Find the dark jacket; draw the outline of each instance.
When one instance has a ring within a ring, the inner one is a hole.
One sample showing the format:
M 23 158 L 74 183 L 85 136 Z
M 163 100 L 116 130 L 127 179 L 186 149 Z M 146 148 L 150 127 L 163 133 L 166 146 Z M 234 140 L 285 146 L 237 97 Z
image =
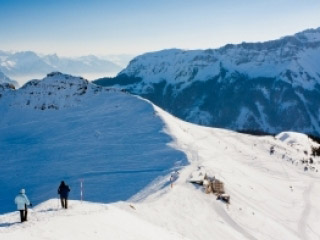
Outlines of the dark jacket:
M 59 187 L 58 190 L 58 194 L 60 194 L 60 197 L 63 198 L 68 198 L 68 197 L 70 190 L 69 186 L 67 185 L 63 182 L 62 182 Z

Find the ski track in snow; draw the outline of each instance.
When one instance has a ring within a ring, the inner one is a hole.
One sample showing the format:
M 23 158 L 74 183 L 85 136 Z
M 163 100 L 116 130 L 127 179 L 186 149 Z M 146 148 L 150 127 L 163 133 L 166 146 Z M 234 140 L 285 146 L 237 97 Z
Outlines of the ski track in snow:
M 303 194 L 304 196 L 304 204 L 305 206 L 301 215 L 299 222 L 299 232 L 301 236 L 301 238 L 306 240 L 310 239 L 307 234 L 308 222 L 308 217 L 310 213 L 311 209 L 310 200 L 312 191 L 314 184 L 314 182 L 310 182 L 309 184 L 308 182 L 308 186 L 305 190 Z
M 253 240 L 257 240 L 258 239 L 253 236 L 243 228 L 236 222 L 231 218 L 225 210 L 224 208 L 221 208 L 221 206 L 217 206 L 216 203 L 214 206 L 216 213 L 220 215 L 224 221 L 241 234 L 247 239 Z

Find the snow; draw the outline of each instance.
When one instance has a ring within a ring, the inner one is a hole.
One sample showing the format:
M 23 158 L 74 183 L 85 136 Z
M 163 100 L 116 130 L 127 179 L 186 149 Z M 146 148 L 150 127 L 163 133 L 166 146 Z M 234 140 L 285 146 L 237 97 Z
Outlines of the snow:
M 23 239 L 75 239 L 79 240 L 84 239 L 144 239 L 187 239 L 176 233 L 167 231 L 140 218 L 136 217 L 133 210 L 127 211 L 115 206 L 102 204 L 94 204 L 87 202 L 79 203 L 81 202 L 71 201 L 71 207 L 66 211 L 57 207 L 57 200 L 49 200 L 30 211 L 30 218 L 34 219 L 23 225 L 17 222 L 0 224 L 0 226 L 6 228 L 0 234 L 0 239 L 12 240 L 21 238 L 23 235 Z M 18 213 L 14 213 L 7 218 L 18 218 Z
M 318 29 L 309 29 L 304 31 L 300 33 L 295 34 L 296 37 L 300 40 L 306 42 L 319 42 L 320 40 L 320 28 L 316 28 Z
M 279 134 L 274 137 L 279 140 L 288 145 L 292 146 L 297 149 L 300 149 L 301 151 L 305 150 L 309 152 L 310 155 L 311 150 L 311 146 L 315 147 L 319 146 L 316 144 L 311 142 L 313 141 L 306 135 L 301 133 L 291 132 L 283 132 Z M 306 146 L 310 146 L 310 148 L 306 148 Z
M 182 151 L 187 156 L 189 164 L 179 170 L 179 175 L 171 188 L 169 182 L 171 170 L 148 181 L 148 184 L 128 200 L 106 204 L 89 202 L 71 201 L 69 210 L 63 210 L 58 207 L 58 200 L 53 198 L 34 207 L 30 213 L 28 222 L 22 224 L 18 223 L 18 213 L 14 212 L 0 215 L 0 239 L 77 239 L 188 239 L 192 240 L 215 239 L 255 239 L 264 240 L 303 239 L 320 239 L 319 219 L 320 205 L 318 201 L 320 197 L 319 168 L 319 157 L 314 158 L 314 164 L 301 162 L 309 156 L 311 146 L 320 146 L 303 134 L 284 132 L 275 137 L 271 136 L 260 137 L 237 133 L 227 130 L 204 127 L 181 121 L 143 99 L 115 92 L 108 96 L 106 102 L 117 104 L 123 108 L 121 112 L 112 109 L 116 119 L 128 118 L 132 122 L 137 116 L 142 124 L 134 126 L 140 131 L 146 129 L 145 120 L 140 118 L 150 115 L 158 121 L 158 130 L 150 133 L 153 137 L 159 137 L 159 131 L 170 137 L 163 145 L 157 145 L 158 152 L 169 146 L 171 151 L 166 151 L 166 155 L 175 159 L 176 153 Z M 189 183 L 190 175 L 200 168 L 210 177 L 214 177 L 224 182 L 226 191 L 231 197 L 231 204 L 227 205 L 221 201 L 216 200 L 216 196 L 212 194 L 205 194 L 202 186 Z M 67 119 L 84 118 L 91 115 L 95 116 L 94 122 L 104 115 L 95 115 L 103 111 L 112 111 L 89 102 L 84 104 L 80 97 L 80 105 L 68 107 L 60 114 L 67 114 Z M 122 138 L 126 138 L 126 132 L 133 133 L 134 137 L 129 137 L 125 143 L 129 153 L 133 152 L 138 140 L 145 145 L 151 138 L 144 140 L 145 135 L 137 139 L 137 132 L 130 132 L 130 128 L 124 128 Z M 52 118 L 50 124 L 64 120 L 41 110 L 48 122 Z M 77 132 L 76 137 L 68 139 L 75 142 L 78 137 L 83 141 L 88 132 Z M 103 139 L 108 135 L 100 128 L 93 134 Z M 128 191 L 122 184 L 108 186 L 119 191 Z M 130 162 L 118 162 L 119 166 L 126 170 Z M 18 108 L 28 117 L 23 120 L 30 126 L 29 118 L 23 108 Z M 110 144 L 117 141 L 113 135 L 106 141 Z M 130 176 L 137 182 L 142 176 L 138 174 Z M 98 141 L 89 146 L 96 150 Z M 102 101 L 101 92 L 96 101 Z M 17 119 L 7 118 L 16 123 L 17 128 Z M 53 138 L 54 143 L 63 139 Z M 144 114 L 135 116 L 134 112 Z M 73 133 L 68 131 L 65 137 Z M 101 191 L 108 191 L 105 186 Z M 92 106 L 98 109 L 90 110 Z M 110 113 L 106 119 L 111 119 Z M 114 155 L 119 150 L 114 149 Z M 89 85 L 89 89 L 96 87 Z M 272 154 L 270 148 L 275 149 Z M 79 199 L 78 195 L 72 199 Z M 82 103 L 84 108 L 80 111 Z M 128 112 L 125 116 L 120 114 Z M 309 170 L 305 171 L 306 166 Z
M 251 111 L 247 108 L 246 107 L 242 107 L 240 111 L 240 113 L 237 119 L 234 124 L 237 124 L 239 127 L 239 129 L 246 129 L 246 124 L 248 123 L 248 119 L 251 117 L 255 117 L 254 116 Z
M 187 121 L 193 122 L 204 125 L 209 125 L 212 118 L 212 116 L 209 112 L 200 110 L 197 106 L 192 109 L 192 110 L 188 112 L 188 114 L 186 118 Z M 199 103 L 198 100 L 197 103 Z
M 204 183 L 206 175 L 206 172 L 204 168 L 202 167 L 200 167 L 190 175 L 189 182 L 196 183 Z
M 196 126 L 188 123 L 183 123 L 165 113 L 161 113 L 168 124 L 167 131 L 176 136 L 177 147 L 185 152 L 189 157 L 190 165 L 184 168 L 177 183 L 169 193 L 152 196 L 141 204 L 145 209 L 141 216 L 171 230 L 178 229 L 191 239 L 209 239 L 213 236 L 218 239 L 314 239 L 320 236 L 320 232 L 314 223 L 311 216 L 319 212 L 320 204 L 311 204 L 309 200 L 320 194 L 314 188 L 319 178 L 318 173 L 305 173 L 299 162 L 304 156 L 303 151 L 297 152 L 296 146 L 290 146 L 274 137 L 255 137 L 224 130 L 214 129 Z M 206 195 L 186 182 L 192 172 L 196 170 L 199 166 L 203 166 L 208 174 L 213 175 L 225 183 L 227 193 L 231 195 L 231 206 L 225 206 L 222 202 L 217 202 L 213 196 Z M 310 140 L 305 142 L 302 148 L 307 149 L 316 144 Z M 270 155 L 269 150 L 270 146 L 275 146 L 275 155 Z M 161 212 L 162 219 L 153 217 Z M 228 234 L 240 234 L 232 237 Z M 302 134 L 296 134 L 302 136 L 307 137 Z
M 261 125 L 261 126 L 265 126 L 268 130 L 268 132 L 272 132 L 275 130 L 273 129 L 272 129 L 268 123 L 267 118 L 268 118 L 266 114 L 264 113 L 264 109 L 263 104 L 262 106 L 259 102 L 255 102 L 255 106 L 256 105 L 259 112 L 259 121 Z

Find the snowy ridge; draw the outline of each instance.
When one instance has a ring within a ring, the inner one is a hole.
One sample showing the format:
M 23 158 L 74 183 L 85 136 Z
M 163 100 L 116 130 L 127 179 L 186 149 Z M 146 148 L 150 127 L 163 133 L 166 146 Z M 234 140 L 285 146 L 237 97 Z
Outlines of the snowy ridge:
M 137 94 L 152 101 L 152 102 L 178 117 L 187 121 L 207 126 L 226 128 L 241 131 L 277 133 L 284 131 L 290 131 L 301 132 L 319 136 L 320 132 L 320 110 L 315 106 L 320 104 L 320 64 L 320 28 L 312 29 L 276 40 L 260 43 L 245 43 L 234 45 L 230 44 L 218 49 L 196 50 L 191 51 L 174 49 L 144 54 L 133 59 L 128 66 L 113 79 L 101 79 L 96 81 L 97 84 L 125 89 L 132 93 Z
M 17 106 L 31 108 L 44 110 L 49 109 L 54 109 L 65 108 L 79 105 L 84 98 L 81 96 L 86 95 L 85 98 L 89 95 L 97 94 L 102 91 L 102 87 L 91 84 L 86 80 L 81 77 L 74 77 L 70 75 L 63 74 L 59 72 L 55 72 L 48 74 L 46 78 L 42 80 L 34 80 L 30 81 L 23 86 L 18 91 L 14 92 L 12 97 L 14 100 L 9 104 Z M 110 89 L 104 89 L 106 91 Z

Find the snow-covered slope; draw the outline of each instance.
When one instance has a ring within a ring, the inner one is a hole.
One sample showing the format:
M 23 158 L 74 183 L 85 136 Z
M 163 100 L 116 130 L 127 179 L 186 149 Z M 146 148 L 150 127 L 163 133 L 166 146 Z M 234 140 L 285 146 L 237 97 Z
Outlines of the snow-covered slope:
M 65 57 L 61 57 L 55 54 L 42 56 L 32 51 L 18 52 L 6 52 L 0 51 L 0 70 L 7 75 L 24 83 L 28 80 L 41 77 L 50 72 L 55 71 L 59 71 L 71 74 L 80 75 L 99 74 L 103 76 L 102 74 L 117 73 L 123 68 L 108 60 L 99 58 L 93 55 L 71 58 Z
M 187 240 L 180 234 L 168 231 L 136 216 L 133 210 L 131 211 L 125 210 L 115 206 L 110 205 L 94 204 L 86 202 L 82 203 L 71 200 L 71 206 L 67 212 L 57 208 L 57 200 L 50 200 L 35 208 L 31 213 L 30 221 L 23 226 L 13 220 L 17 218 L 17 214 L 9 214 L 2 217 L 0 215 L 1 220 L 8 221 L 0 224 L 0 239 L 12 240 L 22 238 L 26 240 L 33 239 L 74 239 L 79 240 L 96 239 L 106 239 L 133 240 L 137 239 L 142 240 L 151 240 L 149 239 L 161 240 L 165 239 L 172 240 Z
M 319 175 L 319 157 L 313 158 L 313 163 L 309 164 L 311 146 L 320 146 L 311 140 L 304 142 L 305 136 L 292 133 L 284 133 L 276 137 L 257 137 L 236 133 L 230 131 L 201 127 L 179 121 L 158 108 L 160 114 L 168 124 L 167 131 L 176 136 L 176 147 L 182 150 L 187 154 L 191 164 L 180 173 L 180 177 L 172 189 L 165 189 L 157 194 L 152 195 L 137 206 L 139 216 L 171 231 L 175 229 L 191 239 L 317 239 L 320 235 L 317 225 L 319 221 L 318 217 L 320 206 L 316 200 L 319 196 L 320 183 L 318 185 Z M 231 197 L 231 204 L 228 206 L 218 200 L 212 195 L 206 195 L 202 189 L 198 189 L 187 182 L 190 174 L 200 167 L 206 169 L 208 175 L 222 180 L 225 184 L 226 191 Z M 289 144 L 280 139 L 284 134 L 288 134 L 288 139 L 296 139 L 296 142 L 303 145 L 295 145 Z M 269 152 L 273 147 L 274 153 Z M 307 165 L 308 170 L 304 170 Z
M 256 137 L 224 130 L 202 127 L 181 121 L 158 108 L 154 106 L 155 114 L 165 122 L 165 132 L 174 139 L 170 146 L 185 152 L 190 163 L 180 171 L 178 179 L 173 183 L 173 189 L 168 184 L 165 188 L 160 187 L 169 183 L 169 176 L 160 178 L 152 182 L 149 186 L 126 202 L 120 202 L 106 205 L 71 201 L 69 210 L 63 210 L 58 207 L 58 199 L 53 199 L 37 206 L 29 213 L 29 221 L 22 224 L 18 223 L 18 212 L 0 215 L 0 239 L 8 240 L 22 238 L 27 239 L 107 239 L 188 239 L 192 240 L 215 239 L 257 239 L 261 240 L 306 239 L 316 239 L 320 238 L 319 221 L 320 205 L 318 200 L 320 196 L 319 171 L 319 157 L 313 157 L 314 163 L 301 162 L 310 158 L 310 148 L 320 146 L 302 134 L 288 132 L 282 133 L 275 137 Z M 188 182 L 190 175 L 200 167 L 205 170 L 208 176 L 217 178 L 224 182 L 226 191 L 232 197 L 230 206 L 218 200 L 213 194 L 205 194 L 201 186 L 194 185 Z M 269 153 L 272 147 L 274 153 Z M 118 185 L 112 187 L 118 189 Z
M 9 78 L 1 72 L 0 73 L 0 84 L 12 84 L 16 89 L 19 85 L 17 82 Z
M 198 50 L 187 51 L 176 49 L 144 54 L 133 59 L 128 66 L 115 79 L 100 79 L 95 83 L 107 86 L 113 86 L 126 89 L 131 92 L 143 96 L 178 117 L 199 124 L 245 131 L 271 132 L 276 133 L 289 130 L 309 133 L 320 136 L 320 71 L 320 28 L 312 29 L 276 40 L 260 43 L 244 43 L 236 45 L 230 44 L 218 49 Z
M 167 174 L 171 168 L 180 166 L 186 162 L 185 154 L 166 145 L 172 141 L 172 137 L 163 132 L 164 122 L 155 113 L 152 105 L 138 98 L 120 91 L 101 87 L 90 83 L 84 79 L 58 73 L 52 73 L 42 80 L 32 80 L 16 91 L 10 88 L 3 89 L 0 96 L 0 213 L 11 211 L 15 209 L 13 199 L 20 188 L 26 188 L 28 194 L 33 203 L 38 203 L 56 196 L 59 182 L 64 179 L 71 187 L 71 199 L 78 199 L 80 194 L 79 185 L 80 180 L 84 179 L 84 195 L 86 200 L 101 202 L 108 202 L 127 199 L 159 176 Z

